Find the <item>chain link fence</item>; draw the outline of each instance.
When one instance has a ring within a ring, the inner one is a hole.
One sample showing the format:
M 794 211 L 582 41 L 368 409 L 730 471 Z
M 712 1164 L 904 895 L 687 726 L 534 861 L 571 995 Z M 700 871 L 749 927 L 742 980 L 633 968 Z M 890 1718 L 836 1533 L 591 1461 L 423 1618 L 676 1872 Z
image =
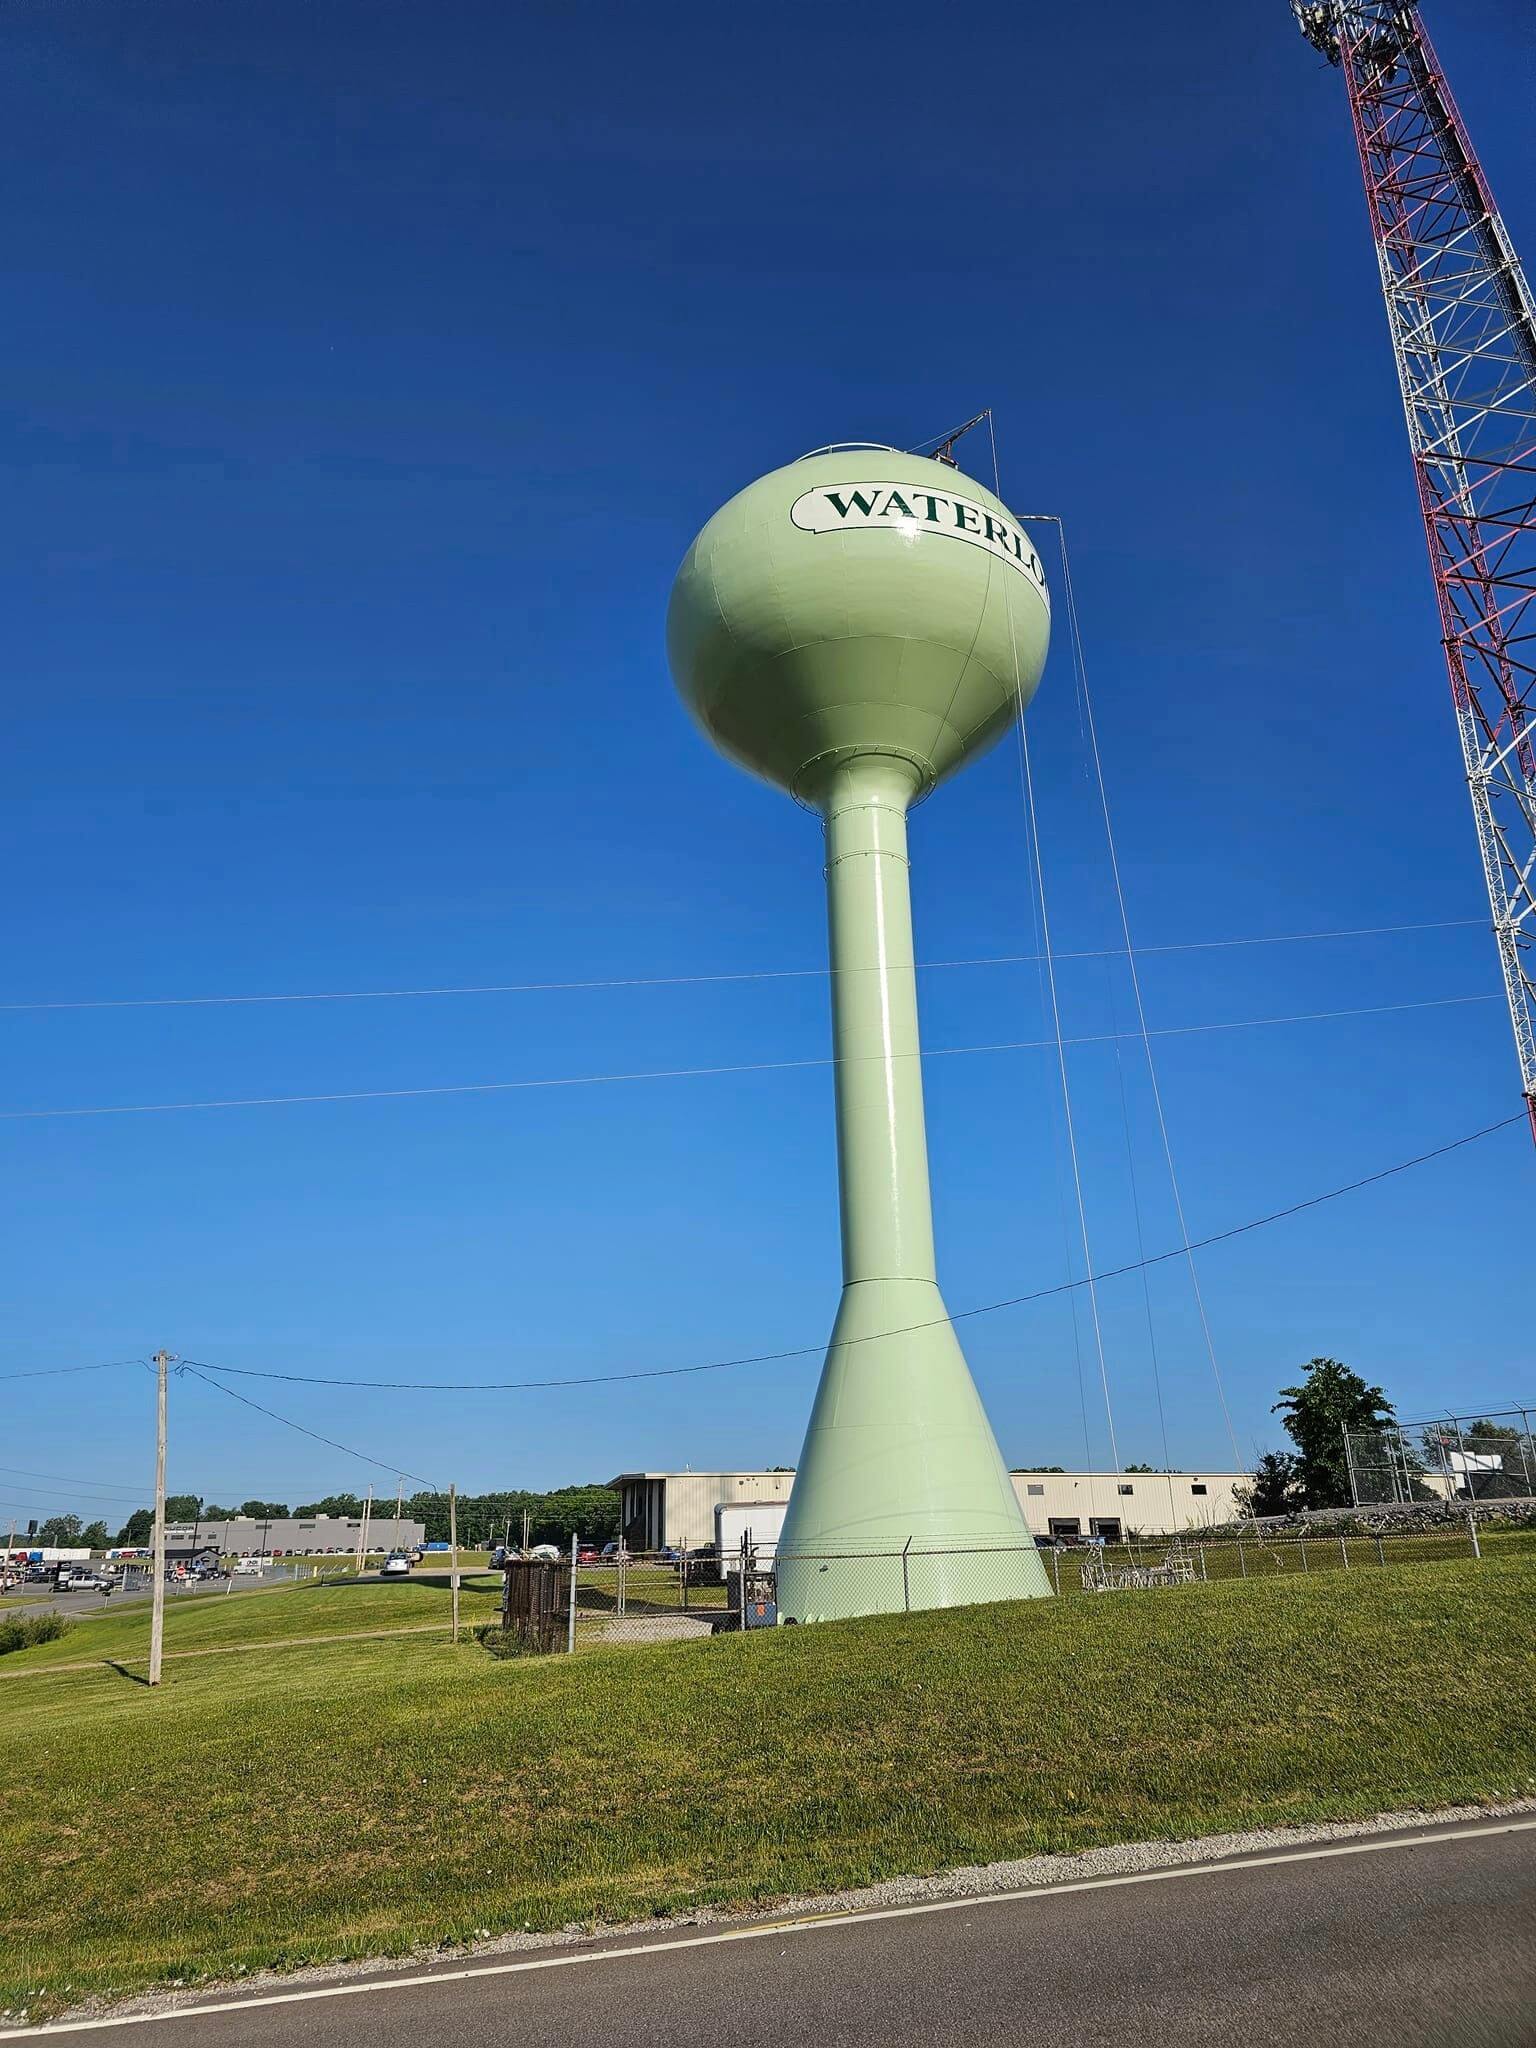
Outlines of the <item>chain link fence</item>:
M 1490 1415 L 1451 1415 L 1368 1430 L 1345 1430 L 1344 1440 L 1352 1497 L 1355 1506 L 1404 1506 L 1435 1501 L 1471 1503 L 1536 1498 L 1536 1445 L 1530 1409 L 1518 1408 Z
M 1448 1514 L 1441 1503 L 1437 1525 L 1422 1528 L 1404 1516 L 1347 1514 L 1332 1526 L 1247 1523 L 1169 1538 L 1128 1538 L 975 1550 L 905 1547 L 900 1551 L 781 1555 L 761 1568 L 751 1552 L 721 1560 L 714 1552 L 622 1553 L 596 1560 L 509 1564 L 504 1622 L 531 1649 L 577 1650 L 618 1645 L 664 1643 L 778 1625 L 780 1593 L 794 1614 L 810 1619 L 1022 1600 L 1038 1593 L 1064 1598 L 1137 1593 L 1212 1581 L 1273 1580 L 1327 1572 L 1377 1571 L 1400 1565 L 1480 1558 L 1489 1544 L 1536 1547 L 1535 1517 L 1466 1507 Z
M 714 1552 L 687 1553 L 671 1550 L 654 1553 L 622 1553 L 595 1561 L 576 1561 L 574 1568 L 574 1622 L 567 1611 L 568 1647 L 577 1648 L 607 1644 L 664 1642 L 708 1636 L 729 1618 L 731 1588 Z

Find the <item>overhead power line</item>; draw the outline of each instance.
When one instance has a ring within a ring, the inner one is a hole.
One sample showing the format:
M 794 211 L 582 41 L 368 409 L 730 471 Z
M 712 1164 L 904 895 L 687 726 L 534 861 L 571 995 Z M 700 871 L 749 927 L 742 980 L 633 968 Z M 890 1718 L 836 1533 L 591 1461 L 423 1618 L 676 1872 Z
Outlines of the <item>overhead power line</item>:
M 36 1368 L 0 1374 L 0 1381 L 71 1375 L 71 1374 L 118 1370 L 127 1366 L 144 1364 L 144 1360 L 136 1358 L 126 1360 L 102 1362 L 86 1365 L 46 1368 Z
M 399 1088 L 327 1091 L 283 1095 L 0 1111 L 0 1120 L 17 1121 L 131 1115 L 501 1093 L 741 1075 L 833 1067 L 839 1062 L 830 1055 L 804 1058 L 462 1084 L 433 1084 Z M 1392 1014 L 1499 1001 L 1498 995 L 1481 993 L 1370 1006 L 1157 1028 L 1150 1032 L 1151 1037 L 1184 1036 Z M 916 1057 L 933 1058 L 1056 1048 L 1056 1038 L 923 1049 Z M 1140 1033 L 1097 1033 L 1064 1038 L 1060 1043 L 1073 1047 L 1142 1039 Z
M 1445 1156 L 1526 1121 L 1522 1112 L 1332 1189 L 1207 1236 L 1110 1269 L 899 1328 L 841 1340 L 850 1344 L 878 1341 L 957 1321 L 993 1314 L 1142 1271 L 1250 1233 L 1324 1205 Z M 421 1382 L 383 1381 L 288 1373 L 187 1361 L 202 1372 L 289 1383 L 387 1391 L 450 1392 L 516 1391 L 612 1384 L 700 1374 L 823 1354 L 825 1338 L 813 1344 L 671 1368 L 642 1369 L 623 1373 L 519 1381 Z
M 379 1460 L 281 1415 L 211 1378 L 192 1361 L 179 1360 L 175 1368 L 178 1374 L 188 1373 L 232 1399 L 305 1436 L 345 1455 L 405 1478 L 414 1479 L 434 1492 L 441 1492 L 434 1482 L 396 1462 Z
M 144 1485 L 128 1488 L 23 1468 L 0 1467 L 0 1478 L 7 1482 L 14 1477 L 46 1481 L 68 1488 L 74 1497 L 88 1497 L 108 1502 L 128 1500 L 135 1501 L 143 1500 L 146 1489 Z
M 654 988 L 797 979 L 828 979 L 836 970 L 827 967 L 745 970 L 694 974 L 535 981 L 512 984 L 475 984 L 326 991 L 126 998 L 50 999 L 0 1002 L 0 1012 L 278 1005 Z M 1138 956 L 1321 942 L 1485 926 L 1487 919 L 1466 918 L 1281 934 L 1255 935 L 1137 947 Z M 1037 954 L 1003 954 L 917 962 L 918 972 L 1035 963 Z M 1055 953 L 1056 961 L 1123 957 L 1124 948 L 1103 948 Z
M 293 1374 L 185 1360 L 179 1366 L 200 1378 L 209 1373 L 291 1383 L 391 1391 L 457 1392 L 522 1390 L 605 1384 L 704 1373 L 819 1354 L 826 1348 L 823 1340 L 811 1345 L 681 1367 L 638 1370 L 626 1373 L 510 1382 L 404 1382 Z M 1522 1113 L 1494 1123 L 1335 1188 L 1210 1235 L 1093 1275 L 1096 1284 L 1137 1272 L 1235 1238 L 1321 1206 L 1465 1148 L 1525 1120 Z M 1084 1277 L 952 1313 L 948 1321 L 974 1318 L 1070 1292 L 1089 1284 Z M 247 1400 L 245 1404 L 333 1448 L 407 1477 L 423 1478 L 396 1464 L 374 1459 Z M 50 1377 L 60 1373 L 114 1370 L 146 1363 L 142 1358 L 78 1367 L 32 1369 L 0 1376 L 8 1380 Z M 919 1324 L 846 1341 L 864 1342 L 930 1326 Z M 208 1381 L 233 1398 L 246 1399 L 218 1381 Z

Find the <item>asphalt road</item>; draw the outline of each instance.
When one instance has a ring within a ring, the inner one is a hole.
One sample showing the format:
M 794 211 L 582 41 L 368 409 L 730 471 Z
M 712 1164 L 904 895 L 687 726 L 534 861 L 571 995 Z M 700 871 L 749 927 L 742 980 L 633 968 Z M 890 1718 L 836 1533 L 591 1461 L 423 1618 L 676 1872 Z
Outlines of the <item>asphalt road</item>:
M 687 1930 L 640 1940 L 587 1943 L 351 1980 L 287 1991 L 195 2002 L 168 2016 L 90 2023 L 87 2031 L 117 2039 L 169 2036 L 175 2048 L 540 2048 L 664 2048 L 697 2041 L 737 2048 L 949 2047 L 1184 2048 L 1184 2044 L 1338 2048 L 1529 2048 L 1536 2040 L 1536 1827 L 1526 1821 L 1365 1838 L 1141 1876 L 934 1905 Z

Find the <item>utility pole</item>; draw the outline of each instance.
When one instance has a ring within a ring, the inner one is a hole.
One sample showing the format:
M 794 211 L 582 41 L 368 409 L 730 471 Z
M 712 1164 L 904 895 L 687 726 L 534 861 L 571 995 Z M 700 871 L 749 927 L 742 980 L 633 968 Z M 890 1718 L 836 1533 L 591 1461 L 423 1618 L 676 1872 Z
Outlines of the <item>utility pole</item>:
M 359 1578 L 363 1575 L 367 1550 L 373 1495 L 371 1484 L 365 1500 L 360 1528 L 357 1558 L 357 1574 Z
M 403 1474 L 397 1480 L 397 1497 L 395 1523 L 391 1546 L 392 1549 L 401 1547 L 400 1526 L 403 1507 Z
M 154 1362 L 157 1370 L 157 1432 L 153 1547 L 154 1555 L 148 1683 L 152 1687 L 160 1683 L 162 1668 L 165 1580 L 166 1560 L 165 1477 L 167 1426 L 167 1391 L 170 1356 L 162 1347 L 156 1353 Z
M 451 1483 L 449 1491 L 451 1611 L 451 1639 L 456 1643 L 459 1637 L 460 1615 L 460 1584 L 458 1560 L 456 1501 L 456 1486 Z

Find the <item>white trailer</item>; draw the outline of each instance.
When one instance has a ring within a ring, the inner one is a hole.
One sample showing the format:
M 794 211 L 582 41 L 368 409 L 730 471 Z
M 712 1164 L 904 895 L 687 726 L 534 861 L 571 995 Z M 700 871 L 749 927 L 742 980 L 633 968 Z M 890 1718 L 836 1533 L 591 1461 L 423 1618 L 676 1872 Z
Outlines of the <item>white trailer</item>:
M 759 1566 L 771 1565 L 775 1555 L 777 1542 L 789 1503 L 785 1500 L 759 1502 L 737 1501 L 716 1504 L 714 1511 L 715 1539 L 721 1579 L 739 1565 L 743 1542 L 747 1542 Z

